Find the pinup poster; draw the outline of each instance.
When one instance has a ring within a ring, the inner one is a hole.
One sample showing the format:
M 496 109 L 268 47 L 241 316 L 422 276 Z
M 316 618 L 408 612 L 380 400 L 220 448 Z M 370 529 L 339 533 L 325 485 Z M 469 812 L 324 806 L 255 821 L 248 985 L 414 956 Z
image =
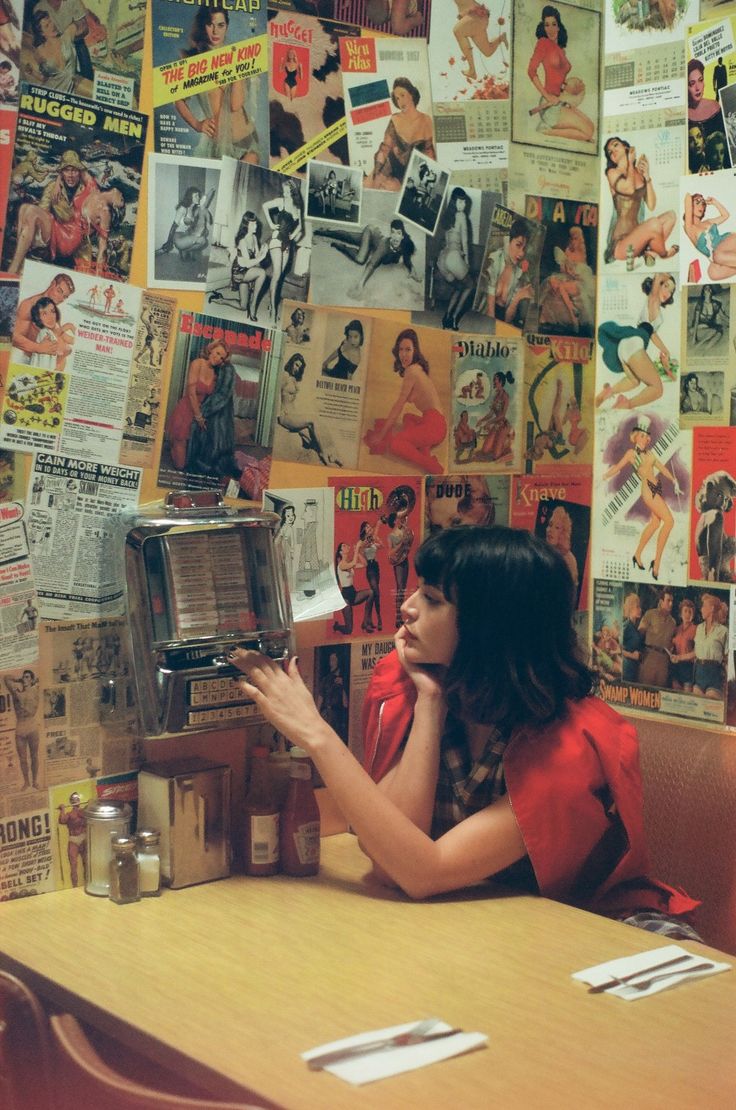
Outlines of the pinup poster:
M 615 411 L 598 412 L 596 419 L 596 453 L 594 476 L 597 498 L 593 550 L 593 573 L 595 577 L 618 579 L 630 578 L 640 583 L 684 585 L 687 580 L 692 433 L 680 431 L 677 418 L 666 419 L 655 409 L 638 409 L 630 413 Z
M 273 171 L 224 158 L 220 165 L 220 175 L 207 273 L 207 303 L 224 317 L 242 323 L 274 328 L 279 320 L 282 300 L 287 297 L 307 301 L 312 249 L 312 225 L 305 218 L 305 182 Z
M 660 713 L 707 724 L 723 724 L 726 714 L 727 679 L 734 674 L 727 651 L 729 590 L 720 589 L 707 590 L 695 586 L 669 587 L 664 595 L 659 586 L 624 576 L 612 581 L 595 580 L 593 592 L 592 665 L 598 676 L 598 695 L 615 708 L 656 715 Z M 710 636 L 724 648 L 720 660 L 712 660 L 707 669 L 697 663 L 703 635 L 698 629 L 710 613 L 714 625 Z M 694 651 L 695 659 L 679 660 Z
M 696 581 L 730 583 L 736 581 L 736 427 L 722 428 L 695 428 L 693 432 L 693 460 L 689 578 Z
M 359 479 L 330 478 L 329 485 L 335 492 L 335 542 L 334 565 L 343 603 L 325 629 L 330 640 L 343 640 L 347 637 L 389 639 L 401 623 L 400 607 L 417 586 L 413 561 L 421 533 L 420 498 L 420 478 L 398 479 L 393 477 L 361 475 Z
M 137 0 L 94 0 L 90 5 L 25 3 L 21 51 L 21 79 L 32 84 L 63 90 L 88 99 L 118 107 L 137 107 L 140 88 L 146 6 Z M 81 9 L 85 33 L 79 37 L 72 26 Z M 58 36 L 63 44 L 57 54 L 49 45 Z M 41 16 L 42 10 L 50 22 L 46 25 Z
M 680 211 L 684 224 L 684 232 L 680 254 L 680 272 L 683 283 L 698 285 L 708 283 L 733 283 L 736 277 L 736 171 L 728 169 L 708 174 L 705 178 L 700 175 L 681 178 L 680 197 Z
M 397 475 L 447 472 L 448 426 L 446 416 L 450 411 L 449 351 L 451 341 L 448 333 L 432 328 L 402 328 L 396 320 L 374 319 L 372 330 L 368 381 L 366 389 L 358 466 L 361 470 Z
M 595 406 L 599 411 L 653 410 L 671 419 L 677 412 L 679 403 L 680 339 L 680 319 L 682 304 L 682 288 L 674 273 L 656 272 L 645 275 L 604 275 L 600 282 L 597 346 L 597 364 Z
M 149 232 L 147 243 L 147 282 L 149 287 L 198 291 L 204 291 L 213 236 L 214 204 L 220 173 L 219 165 L 210 160 L 151 154 L 148 160 L 148 198 Z
M 263 493 L 263 509 L 277 514 L 280 519 L 274 534 L 275 543 L 283 555 L 293 614 L 295 623 L 327 617 L 341 604 L 341 597 L 336 585 L 334 563 L 334 492 L 324 488 L 270 489 Z
M 532 475 L 514 476 L 511 480 L 510 522 L 513 527 L 526 529 L 558 550 L 568 568 L 576 590 L 576 603 L 583 610 L 587 609 L 588 600 L 589 546 L 591 526 L 591 511 L 592 475 L 589 467 L 566 467 Z
M 350 164 L 362 170 L 365 187 L 399 192 L 405 180 L 412 154 L 415 150 L 431 159 L 435 158 L 430 79 L 426 45 L 425 41 L 363 38 L 342 38 L 339 44 L 345 94 Z
M 269 64 L 268 84 L 270 132 L 270 167 L 286 174 L 292 174 L 303 169 L 307 161 L 313 158 L 345 165 L 349 163 L 345 116 L 346 103 L 341 68 L 341 40 L 360 36 L 360 27 L 297 13 L 270 11 L 268 20 Z
M 649 0 L 610 0 L 604 5 L 605 19 L 605 44 L 607 53 L 628 52 L 640 48 L 654 48 L 685 37 L 688 26 L 699 18 L 702 0 L 663 0 L 653 3 Z
M 452 330 L 462 325 L 462 330 L 487 334 L 493 330 L 493 322 L 484 311 L 478 313 L 473 307 L 492 214 L 501 197 L 500 193 L 456 185 L 453 174 L 450 181 L 435 233 L 426 240 L 425 290 L 424 311 L 412 313 L 414 323 Z
M 397 195 L 374 189 L 363 189 L 361 225 L 354 227 L 338 227 L 327 221 L 309 220 L 312 232 L 311 298 L 314 303 L 328 305 L 340 304 L 356 308 L 390 308 L 415 311 L 423 309 L 425 296 L 425 265 L 427 236 L 396 215 Z
M 680 420 L 682 426 L 736 424 L 736 409 L 730 414 L 730 399 L 736 386 L 736 364 L 731 356 L 736 316 L 736 285 L 721 285 L 717 283 L 706 283 L 699 286 L 686 286 L 683 291 L 687 296 L 687 316 L 684 364 L 686 371 L 682 373 L 680 381 Z
M 475 309 L 496 320 L 496 333 L 506 335 L 534 329 L 539 295 L 539 269 L 546 229 L 542 223 L 525 217 L 501 205 L 496 205 L 491 218 L 491 223 L 475 299 Z
M 220 489 L 228 496 L 260 501 L 270 474 L 272 431 L 281 343 L 281 333 L 266 331 L 252 325 L 235 324 L 210 315 L 182 311 L 175 343 L 164 434 L 158 469 L 158 485 L 174 489 Z
M 527 334 L 524 339 L 523 469 L 526 474 L 563 465 L 593 465 L 593 437 L 590 416 L 592 409 L 594 385 L 593 340 Z
M 689 155 L 689 171 L 694 174 L 705 170 L 720 170 L 730 167 L 733 161 L 732 152 L 736 145 L 734 133 L 734 91 L 731 87 L 736 79 L 736 15 L 718 11 L 720 18 L 698 23 L 688 28 L 687 55 L 687 88 Z
M 266 8 L 257 0 L 245 0 L 216 7 L 205 0 L 191 0 L 183 5 L 175 0 L 152 0 L 154 150 L 161 153 L 216 160 L 226 156 L 257 164 L 267 164 L 268 143 Z
M 682 249 L 683 229 L 677 218 L 680 174 L 684 159 L 684 137 L 681 113 L 667 114 L 664 125 L 632 130 L 627 119 L 608 120 L 603 145 L 600 220 L 601 224 L 599 274 L 677 270 L 679 261 L 675 254 Z
M 509 519 L 510 475 L 459 474 L 455 475 L 429 476 L 425 479 L 424 504 L 424 539 L 446 528 L 458 525 L 477 525 L 481 526 L 508 525 Z
M 527 195 L 525 211 L 526 217 L 546 224 L 546 232 L 540 260 L 540 285 L 538 307 L 537 331 L 543 334 L 563 336 L 592 337 L 595 318 L 595 301 L 596 285 L 595 272 L 598 229 L 598 205 L 575 200 Z
M 449 471 L 498 473 L 521 470 L 522 444 L 523 345 L 521 339 L 452 336 L 452 421 Z
M 104 106 L 74 96 L 23 84 L 15 142 L 12 177 L 3 246 L 2 269 L 18 275 L 27 257 L 108 279 L 128 280 L 138 208 L 147 117 L 130 110 Z M 18 241 L 35 227 L 30 247 Z
M 543 21 L 542 12 L 545 5 L 537 0 L 516 0 L 514 8 L 512 118 L 512 141 L 562 151 L 572 150 L 596 156 L 598 152 L 599 130 L 599 73 L 601 58 L 601 15 L 587 7 L 560 2 L 554 6 L 560 17 L 549 15 Z
M 354 315 L 344 311 L 321 309 L 294 302 L 285 302 L 281 322 L 282 342 L 273 456 L 280 461 L 354 469 L 358 464 L 358 455 L 369 362 L 372 357 L 372 338 L 375 321 L 364 312 Z

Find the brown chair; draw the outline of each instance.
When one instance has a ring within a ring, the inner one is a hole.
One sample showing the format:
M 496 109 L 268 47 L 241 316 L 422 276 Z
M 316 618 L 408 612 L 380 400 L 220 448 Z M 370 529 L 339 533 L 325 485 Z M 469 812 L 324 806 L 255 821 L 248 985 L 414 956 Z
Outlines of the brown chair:
M 80 1022 L 71 1014 L 61 1013 L 50 1016 L 51 1047 L 55 1057 L 55 1070 L 57 1093 L 57 1110 L 79 1110 L 80 1105 L 100 1110 L 261 1110 L 274 1104 L 262 1103 L 225 1102 L 206 1097 L 198 1097 L 157 1089 L 115 1069 L 103 1059 Z M 120 1046 L 119 1060 L 125 1061 L 127 1051 Z M 137 1057 L 131 1052 L 126 1059 L 136 1062 Z M 129 1073 L 138 1069 L 134 1065 L 125 1069 Z M 149 1064 L 147 1070 L 150 1075 L 153 1066 Z
M 0 1105 L 6 1110 L 55 1110 L 51 1079 L 49 1031 L 45 1012 L 32 991 L 13 975 L 0 971 Z

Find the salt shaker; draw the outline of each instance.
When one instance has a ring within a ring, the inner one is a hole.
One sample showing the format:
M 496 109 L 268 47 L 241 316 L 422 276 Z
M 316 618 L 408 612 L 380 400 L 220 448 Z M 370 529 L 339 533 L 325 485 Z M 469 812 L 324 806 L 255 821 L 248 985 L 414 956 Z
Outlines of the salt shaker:
M 85 889 L 88 894 L 103 896 L 109 895 L 110 879 L 110 862 L 112 857 L 111 840 L 113 836 L 128 836 L 132 812 L 131 807 L 126 803 L 118 803 L 102 799 L 96 799 L 89 802 L 84 809 L 86 823 L 87 855 L 85 873 Z
M 123 904 L 138 901 L 140 897 L 138 861 L 136 855 L 136 840 L 132 837 L 122 836 L 113 838 L 111 842 L 112 852 L 112 859 L 110 863 L 110 888 L 109 895 L 110 899 L 118 904 Z
M 161 891 L 160 831 L 156 829 L 142 829 L 137 831 L 136 835 L 140 893 L 141 897 L 158 896 Z

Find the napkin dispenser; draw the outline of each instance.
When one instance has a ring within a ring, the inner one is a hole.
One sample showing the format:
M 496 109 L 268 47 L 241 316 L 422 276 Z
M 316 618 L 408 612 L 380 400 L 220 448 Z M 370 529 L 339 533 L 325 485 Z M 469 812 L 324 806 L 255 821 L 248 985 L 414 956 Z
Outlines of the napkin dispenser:
M 225 877 L 230 874 L 231 854 L 230 819 L 231 771 L 229 766 L 197 757 L 189 757 L 170 762 L 148 763 L 139 772 L 138 827 L 153 827 L 161 830 L 160 850 L 162 879 L 169 887 L 178 888 Z

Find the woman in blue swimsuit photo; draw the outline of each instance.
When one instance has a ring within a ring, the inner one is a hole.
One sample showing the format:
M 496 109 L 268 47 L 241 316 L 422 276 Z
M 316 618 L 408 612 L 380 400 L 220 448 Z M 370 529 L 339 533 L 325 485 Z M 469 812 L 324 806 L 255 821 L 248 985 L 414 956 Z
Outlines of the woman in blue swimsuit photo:
M 711 196 L 705 197 L 699 193 L 685 195 L 684 216 L 684 225 L 686 234 L 695 248 L 709 260 L 707 271 L 708 277 L 713 281 L 736 279 L 736 233 L 730 232 L 722 233 L 719 228 L 731 215 L 720 202 Z M 711 206 L 716 209 L 718 215 L 706 218 L 706 211 Z

